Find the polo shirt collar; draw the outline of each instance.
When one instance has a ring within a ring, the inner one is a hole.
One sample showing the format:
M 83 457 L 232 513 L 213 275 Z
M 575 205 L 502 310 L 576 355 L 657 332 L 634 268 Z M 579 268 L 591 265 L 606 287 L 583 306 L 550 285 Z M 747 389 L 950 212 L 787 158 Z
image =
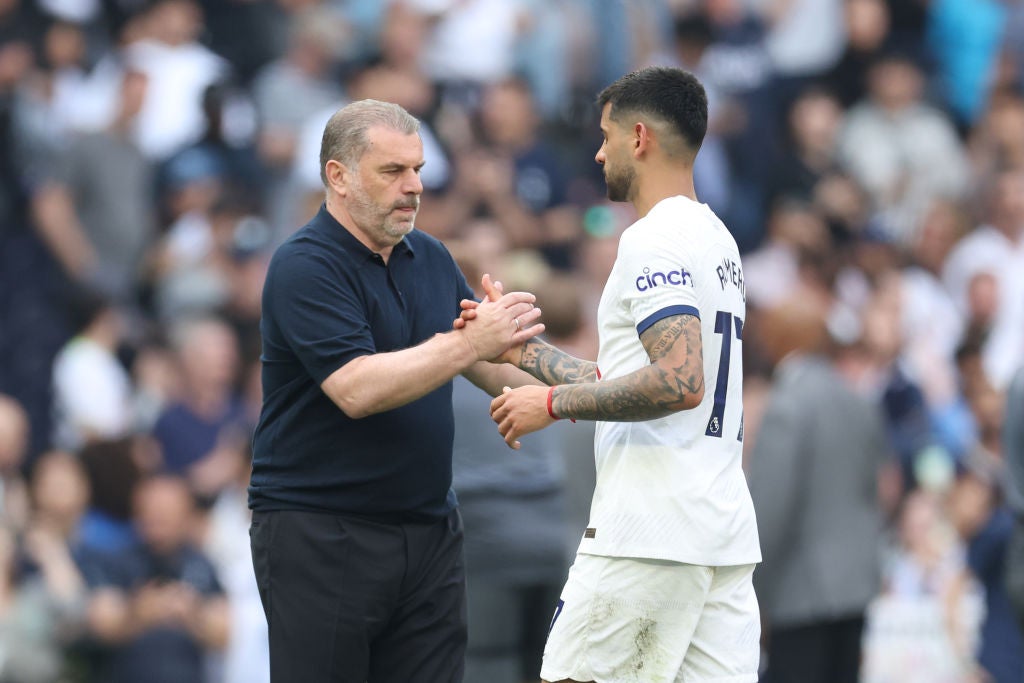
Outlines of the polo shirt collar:
M 316 231 L 336 241 L 342 248 L 354 254 L 360 254 L 371 261 L 377 254 L 360 241 L 326 209 L 326 203 L 323 203 L 317 215 L 312 222 Z M 407 253 L 411 256 L 415 256 L 415 252 L 408 235 L 392 249 L 392 256 L 403 253 Z

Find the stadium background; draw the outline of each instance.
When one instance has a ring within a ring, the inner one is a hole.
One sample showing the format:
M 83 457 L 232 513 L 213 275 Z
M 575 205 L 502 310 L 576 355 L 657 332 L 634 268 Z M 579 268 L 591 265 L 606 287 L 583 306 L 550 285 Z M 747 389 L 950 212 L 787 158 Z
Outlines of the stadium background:
M 641 64 L 676 64 L 697 73 L 708 88 L 712 123 L 695 171 L 698 193 L 731 227 L 743 252 L 749 323 L 745 331 L 745 449 L 753 452 L 775 365 L 786 353 L 828 339 L 843 350 L 840 369 L 853 387 L 884 413 L 888 441 L 878 479 L 880 589 L 867 610 L 863 681 L 1024 681 L 1024 647 L 1002 583 L 1015 499 L 1005 463 L 1023 446 L 1004 437 L 1005 396 L 1024 353 L 1024 2 L 1013 0 L 4 0 L 0 2 L 0 587 L 0 681 L 98 680 L 104 658 L 125 645 L 97 631 L 94 598 L 104 579 L 89 557 L 124 553 L 135 541 L 131 495 L 145 474 L 162 470 L 187 478 L 196 505 L 162 521 L 203 548 L 216 567 L 230 606 L 231 632 L 222 648 L 188 647 L 205 658 L 211 680 L 252 683 L 266 679 L 262 618 L 248 563 L 244 490 L 248 439 L 258 409 L 259 293 L 269 253 L 319 205 L 318 139 L 328 115 L 348 100 L 370 97 L 398 102 L 422 120 L 427 160 L 419 227 L 445 240 L 471 277 L 484 271 L 539 294 L 551 335 L 583 356 L 595 357 L 595 304 L 631 209 L 608 203 L 594 154 L 600 142 L 593 97 L 602 86 Z M 558 528 L 562 567 L 585 520 L 592 471 L 586 426 L 575 425 L 543 443 L 543 456 L 511 477 L 500 442 L 456 463 L 456 484 L 488 501 L 514 490 L 519 475 L 560 498 L 558 519 L 524 515 L 522 524 L 486 531 L 507 567 L 530 563 L 523 539 L 549 524 Z M 175 651 L 157 638 L 146 656 L 153 667 Z M 184 629 L 169 612 L 162 626 Z M 515 571 L 490 577 L 515 582 Z

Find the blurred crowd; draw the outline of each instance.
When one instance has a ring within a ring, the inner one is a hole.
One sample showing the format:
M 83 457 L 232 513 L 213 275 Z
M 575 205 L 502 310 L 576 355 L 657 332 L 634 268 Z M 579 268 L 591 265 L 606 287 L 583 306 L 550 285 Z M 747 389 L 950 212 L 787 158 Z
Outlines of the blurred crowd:
M 582 357 L 596 358 L 595 305 L 632 209 L 604 199 L 595 93 L 624 72 L 648 64 L 678 65 L 699 75 L 709 94 L 710 129 L 694 171 L 698 194 L 730 226 L 744 255 L 745 451 L 767 559 L 759 588 L 767 639 L 815 621 L 863 617 L 862 681 L 1024 682 L 1024 641 L 1013 608 L 1012 532 L 1024 513 L 1024 437 L 1016 433 L 1024 400 L 1024 4 L 996 0 L 0 0 L 0 682 L 117 681 L 258 683 L 267 680 L 265 626 L 248 555 L 246 492 L 250 437 L 260 406 L 258 329 L 262 280 L 271 250 L 315 212 L 324 197 L 318 167 L 320 136 L 329 114 L 352 99 L 373 98 L 399 103 L 421 120 L 426 161 L 419 227 L 445 241 L 474 285 L 484 271 L 538 295 L 550 336 Z M 524 440 L 524 452 L 512 457 L 486 419 L 486 396 L 456 386 L 457 434 L 455 484 L 466 519 L 470 604 L 469 683 L 534 680 L 550 611 L 586 517 L 593 476 L 589 425 L 567 425 Z M 858 595 L 813 601 L 813 578 L 791 597 L 785 577 L 814 567 L 813 547 L 865 557 Z M 786 436 L 800 452 L 784 482 L 771 479 Z M 863 474 L 821 474 L 840 456 L 862 463 Z M 857 413 L 859 429 L 842 416 L 812 417 L 829 404 Z

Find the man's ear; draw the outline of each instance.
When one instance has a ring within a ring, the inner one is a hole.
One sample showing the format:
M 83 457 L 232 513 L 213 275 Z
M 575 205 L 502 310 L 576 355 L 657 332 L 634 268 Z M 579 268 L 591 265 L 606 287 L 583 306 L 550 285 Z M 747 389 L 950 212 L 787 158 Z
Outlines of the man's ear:
M 350 171 L 345 165 L 338 161 L 333 159 L 326 162 L 325 169 L 325 173 L 329 187 L 340 196 L 346 196 L 348 187 L 350 180 Z
M 634 148 L 633 155 L 637 157 L 645 153 L 653 142 L 652 131 L 642 122 L 637 122 L 634 126 L 632 143 Z

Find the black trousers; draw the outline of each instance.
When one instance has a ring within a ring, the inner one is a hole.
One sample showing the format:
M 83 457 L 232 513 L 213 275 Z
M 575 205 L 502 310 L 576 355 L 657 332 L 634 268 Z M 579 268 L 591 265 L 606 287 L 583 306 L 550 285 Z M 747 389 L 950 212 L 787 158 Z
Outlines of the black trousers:
M 430 523 L 387 524 L 356 517 L 298 511 L 254 512 L 250 534 L 255 574 L 269 629 L 271 681 L 277 683 L 461 683 L 467 635 L 462 521 L 457 509 L 446 518 Z
M 831 621 L 825 621 L 798 627 L 782 628 L 771 628 L 768 651 L 767 683 L 857 683 L 859 676 L 862 634 L 865 620 L 861 616 Z

